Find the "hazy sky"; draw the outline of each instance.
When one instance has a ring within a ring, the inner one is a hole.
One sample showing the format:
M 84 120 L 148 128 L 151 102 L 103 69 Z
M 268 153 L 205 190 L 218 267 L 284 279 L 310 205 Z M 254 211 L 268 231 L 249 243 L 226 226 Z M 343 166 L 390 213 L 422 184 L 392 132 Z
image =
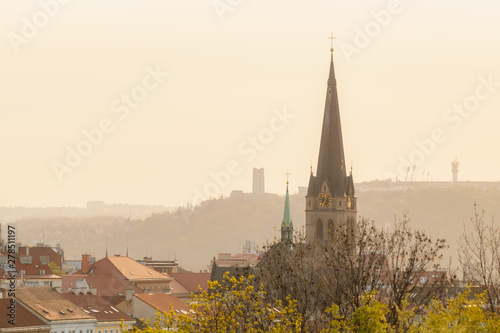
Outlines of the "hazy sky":
M 461 180 L 500 180 L 498 144 L 500 140 L 500 2 L 492 0 L 350 1 L 177 0 L 149 1 L 44 0 L 34 1 L 4 0 L 0 2 L 0 111 L 0 206 L 85 205 L 87 200 L 103 200 L 108 203 L 183 204 L 202 198 L 198 193 L 228 194 L 235 189 L 251 191 L 252 167 L 265 167 L 266 191 L 283 194 L 287 169 L 291 174 L 291 189 L 307 185 L 311 160 L 316 167 L 330 56 L 330 32 L 335 33 L 335 60 L 347 165 L 353 162 L 355 182 L 404 176 L 405 160 L 417 162 L 416 179 L 451 180 L 450 162 L 458 156 Z M 211 179 L 217 173 L 219 185 Z

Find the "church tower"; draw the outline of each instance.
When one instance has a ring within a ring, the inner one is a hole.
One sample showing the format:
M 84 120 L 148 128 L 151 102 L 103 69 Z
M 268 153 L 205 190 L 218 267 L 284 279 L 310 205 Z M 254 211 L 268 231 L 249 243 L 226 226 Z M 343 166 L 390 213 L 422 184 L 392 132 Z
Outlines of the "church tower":
M 354 232 L 357 211 L 352 170 L 347 176 L 345 163 L 336 80 L 335 75 L 333 57 L 333 44 L 332 44 L 329 76 L 328 80 L 319 155 L 316 175 L 313 175 L 312 166 L 306 201 L 306 241 L 310 243 L 316 241 L 335 240 L 335 231 L 342 227 Z
M 290 212 L 289 196 L 288 185 L 288 181 L 287 179 L 287 184 L 285 202 L 284 213 L 282 222 L 281 227 L 281 242 L 288 245 L 290 249 L 293 247 L 293 225 Z

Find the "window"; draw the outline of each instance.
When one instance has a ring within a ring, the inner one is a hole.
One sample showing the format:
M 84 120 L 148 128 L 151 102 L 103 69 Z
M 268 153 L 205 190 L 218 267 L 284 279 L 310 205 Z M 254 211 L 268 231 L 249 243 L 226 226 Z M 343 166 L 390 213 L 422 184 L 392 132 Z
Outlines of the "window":
M 40 270 L 40 275 L 45 275 L 45 270 Z
M 316 224 L 316 239 L 321 240 L 323 240 L 323 224 L 321 220 L 319 219 Z

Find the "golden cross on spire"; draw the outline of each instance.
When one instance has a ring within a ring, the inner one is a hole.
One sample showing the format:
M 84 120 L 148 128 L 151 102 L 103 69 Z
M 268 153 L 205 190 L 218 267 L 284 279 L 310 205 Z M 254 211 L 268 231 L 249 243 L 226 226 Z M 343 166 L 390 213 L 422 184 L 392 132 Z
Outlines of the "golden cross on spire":
M 336 37 L 333 36 L 333 34 L 332 32 L 330 37 L 327 38 L 331 40 L 331 48 L 330 50 L 333 55 L 334 48 L 333 47 L 333 41 Z
M 289 183 L 289 176 L 291 175 L 288 170 L 285 174 L 287 178 L 287 186 Z

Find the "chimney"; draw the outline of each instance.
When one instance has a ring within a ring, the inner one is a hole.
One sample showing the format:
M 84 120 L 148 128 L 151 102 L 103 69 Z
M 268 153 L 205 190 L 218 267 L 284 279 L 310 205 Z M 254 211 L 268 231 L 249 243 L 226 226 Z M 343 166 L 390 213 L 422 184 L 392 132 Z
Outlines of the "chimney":
M 132 286 L 128 286 L 126 290 L 126 295 L 125 300 L 128 301 L 132 299 L 134 294 L 134 287 Z
M 83 274 L 87 274 L 89 272 L 90 260 L 90 255 L 88 254 L 82 254 L 82 261 L 81 270 Z

